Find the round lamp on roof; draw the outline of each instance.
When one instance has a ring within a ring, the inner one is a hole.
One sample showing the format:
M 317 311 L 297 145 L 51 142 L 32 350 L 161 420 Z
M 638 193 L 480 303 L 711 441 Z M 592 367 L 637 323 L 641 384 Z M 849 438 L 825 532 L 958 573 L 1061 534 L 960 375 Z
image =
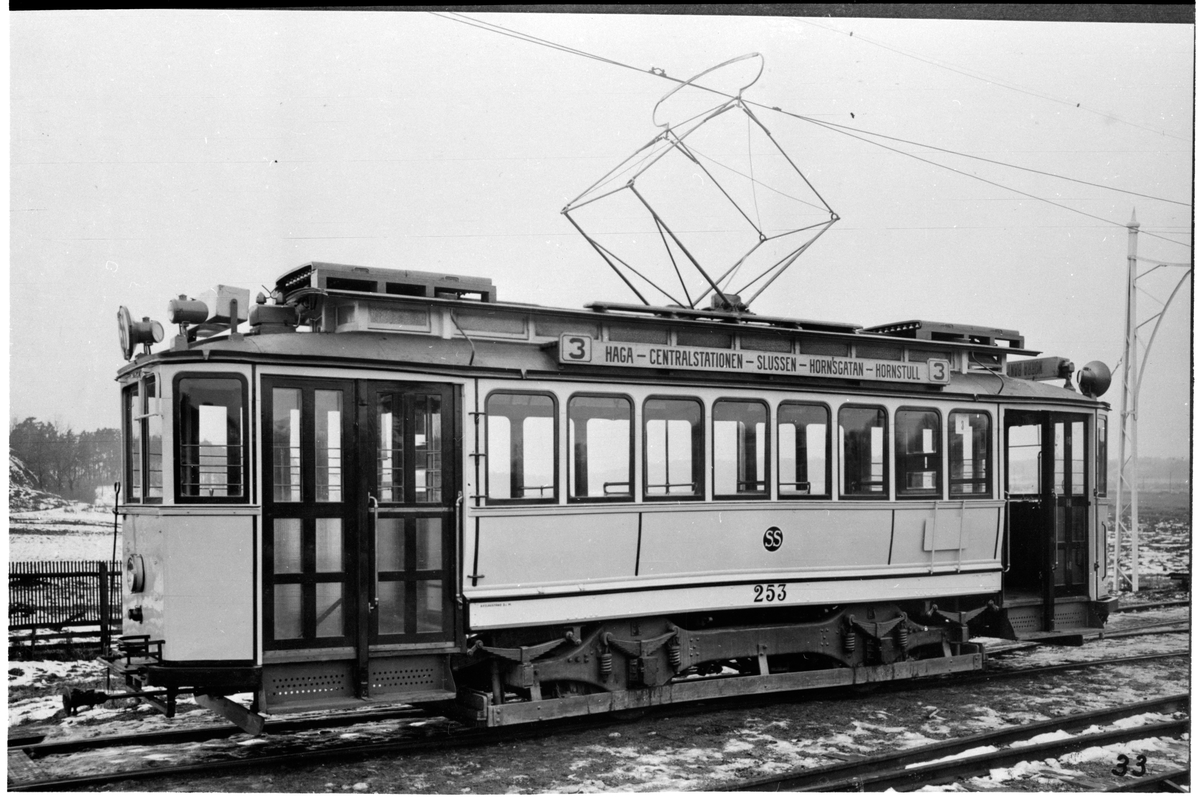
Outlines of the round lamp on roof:
M 1110 369 L 1102 361 L 1091 361 L 1084 366 L 1078 377 L 1080 391 L 1085 395 L 1092 398 L 1096 398 L 1104 394 L 1111 384 L 1112 376 Z
M 133 355 L 137 345 L 142 344 L 149 346 L 164 339 L 164 330 L 161 324 L 146 317 L 139 321 L 133 321 L 129 312 L 125 306 L 121 306 L 118 311 L 119 341 L 124 359 L 129 360 Z

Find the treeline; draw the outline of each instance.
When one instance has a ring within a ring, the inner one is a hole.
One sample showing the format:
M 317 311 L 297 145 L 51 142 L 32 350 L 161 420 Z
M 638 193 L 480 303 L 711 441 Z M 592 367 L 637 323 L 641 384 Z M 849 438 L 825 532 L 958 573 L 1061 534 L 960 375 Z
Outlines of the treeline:
M 10 421 L 10 452 L 20 459 L 35 482 L 34 487 L 66 498 L 90 503 L 95 500 L 97 487 L 110 486 L 120 478 L 121 456 L 121 436 L 119 430 L 110 428 L 81 432 L 30 417 L 18 423 L 15 419 Z

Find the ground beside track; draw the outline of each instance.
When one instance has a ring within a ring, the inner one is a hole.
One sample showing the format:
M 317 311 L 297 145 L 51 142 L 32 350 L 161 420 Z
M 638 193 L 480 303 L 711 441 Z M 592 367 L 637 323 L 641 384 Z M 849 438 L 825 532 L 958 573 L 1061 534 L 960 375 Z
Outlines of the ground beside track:
M 782 698 L 773 704 L 751 707 L 718 704 L 704 714 L 667 718 L 650 716 L 617 725 L 563 731 L 541 739 L 460 750 L 375 758 L 338 764 L 297 764 L 284 769 L 251 769 L 224 776 L 140 780 L 101 788 L 126 791 L 307 792 L 515 793 L 623 791 L 718 790 L 740 780 L 805 767 L 815 767 L 890 749 L 920 746 L 949 738 L 1187 690 L 1190 660 L 1182 657 L 1148 665 L 1129 665 L 1026 679 L 957 685 L 942 681 L 913 690 Z M 961 788 L 988 791 L 1090 791 L 1117 763 L 1117 754 L 1146 755 L 1151 772 L 1188 765 L 1186 745 L 1147 742 L 1129 746 L 1127 751 L 1092 750 L 1089 760 L 1001 772 L 998 779 L 969 780 Z M 1100 641 L 1081 648 L 1043 648 L 1009 654 L 1005 660 L 1061 661 L 1186 649 L 1189 637 L 1177 635 Z M 219 747 L 293 745 L 297 742 L 239 738 L 171 749 L 125 750 L 117 755 L 165 764 L 185 763 L 199 749 L 215 754 Z M 303 743 L 318 747 L 351 733 L 363 741 L 380 731 L 364 726 L 309 736 Z M 73 756 L 72 769 L 87 771 L 86 756 Z

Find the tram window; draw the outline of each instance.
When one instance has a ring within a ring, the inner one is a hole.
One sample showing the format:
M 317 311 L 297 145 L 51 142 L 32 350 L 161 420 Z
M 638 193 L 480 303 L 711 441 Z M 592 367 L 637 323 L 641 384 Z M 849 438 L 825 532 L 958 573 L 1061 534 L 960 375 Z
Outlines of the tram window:
M 1095 475 L 1097 494 L 1102 497 L 1107 496 L 1108 455 L 1107 448 L 1107 417 L 1102 415 L 1097 417 L 1096 471 Z
M 488 484 L 487 493 L 488 500 L 538 501 L 551 502 L 557 499 L 556 462 L 557 443 L 556 426 L 556 406 L 553 397 L 539 394 L 493 393 L 487 399 Z
M 125 502 L 136 503 L 141 501 L 143 497 L 142 482 L 143 478 L 141 421 L 137 418 L 141 414 L 140 385 L 137 381 L 123 389 L 123 422 L 125 430 L 125 474 L 126 488 Z
M 314 390 L 314 412 L 316 421 L 314 454 L 316 469 L 315 489 L 317 502 L 340 502 L 342 498 L 342 455 L 341 436 L 342 390 Z
M 897 489 L 897 497 L 924 497 L 940 498 L 942 469 L 940 417 L 937 411 L 929 409 L 902 409 L 897 411 L 895 420 Z
M 162 501 L 162 418 L 159 410 L 157 381 L 153 375 L 148 377 L 125 388 L 123 392 L 123 424 L 125 431 L 125 501 L 132 503 Z
M 766 464 L 769 460 L 767 433 L 768 412 L 765 404 L 753 401 L 717 400 L 713 406 L 713 485 L 714 497 L 764 497 L 768 495 Z
M 1042 444 L 1040 423 L 1017 425 L 1010 420 L 1006 423 L 1007 455 L 1007 492 L 1011 494 L 1033 495 L 1041 492 L 1041 458 Z
M 572 396 L 568 403 L 568 425 L 570 461 L 569 498 L 573 500 L 632 500 L 632 403 L 628 398 L 617 396 L 581 396 Z
M 779 497 L 829 497 L 829 409 L 822 405 L 783 403 L 778 408 L 777 443 L 779 450 Z
M 160 396 L 156 379 L 151 376 L 145 380 L 146 389 L 145 391 L 146 401 L 144 410 L 146 458 L 146 498 L 152 500 L 161 500 L 163 493 L 162 417 L 158 400 Z
M 863 407 L 843 407 L 839 412 L 839 436 L 842 467 L 840 493 L 842 497 L 873 498 L 887 498 L 887 456 L 886 413 L 883 408 Z
M 990 448 L 991 442 L 990 416 L 986 412 L 950 411 L 949 420 L 950 492 L 951 498 L 990 497 L 991 491 L 990 466 L 991 454 Z
M 298 502 L 302 500 L 301 487 L 301 445 L 300 441 L 301 419 L 301 390 L 296 388 L 273 388 L 272 393 L 272 413 L 273 501 L 278 502 Z
M 175 386 L 178 399 L 177 448 L 178 476 L 177 495 L 182 500 L 246 500 L 244 427 L 245 383 L 240 377 L 192 377 L 179 377 Z
M 1085 451 L 1084 422 L 1080 421 L 1067 423 L 1059 422 L 1054 423 L 1055 446 L 1055 473 L 1054 482 L 1055 490 L 1060 494 L 1081 495 L 1085 493 L 1085 475 L 1084 471 Z
M 703 458 L 703 407 L 696 399 L 647 399 L 643 407 L 645 460 L 644 477 L 644 495 L 648 498 L 704 498 Z

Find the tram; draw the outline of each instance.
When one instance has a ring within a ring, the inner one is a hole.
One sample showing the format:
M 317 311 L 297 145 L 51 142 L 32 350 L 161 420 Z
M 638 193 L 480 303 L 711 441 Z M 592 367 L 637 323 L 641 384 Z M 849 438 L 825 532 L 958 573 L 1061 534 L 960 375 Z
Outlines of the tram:
M 986 652 L 971 638 L 1064 635 L 1102 626 L 1110 608 L 1102 501 L 1106 493 L 1106 369 L 1095 363 L 1080 371 L 1076 390 L 1068 360 L 1036 357 L 1015 330 L 919 321 L 871 327 L 757 315 L 721 305 L 708 310 L 599 303 L 571 310 L 500 301 L 490 279 L 312 262 L 281 275 L 269 297 L 225 286 L 169 302 L 170 340 L 156 322 L 119 313 L 125 365 L 119 372 L 124 438 L 123 635 L 107 664 L 126 687 L 171 713 L 185 692 L 248 730 L 261 730 L 263 715 L 380 703 L 417 703 L 488 727 L 720 696 L 854 684 L 980 669 Z

